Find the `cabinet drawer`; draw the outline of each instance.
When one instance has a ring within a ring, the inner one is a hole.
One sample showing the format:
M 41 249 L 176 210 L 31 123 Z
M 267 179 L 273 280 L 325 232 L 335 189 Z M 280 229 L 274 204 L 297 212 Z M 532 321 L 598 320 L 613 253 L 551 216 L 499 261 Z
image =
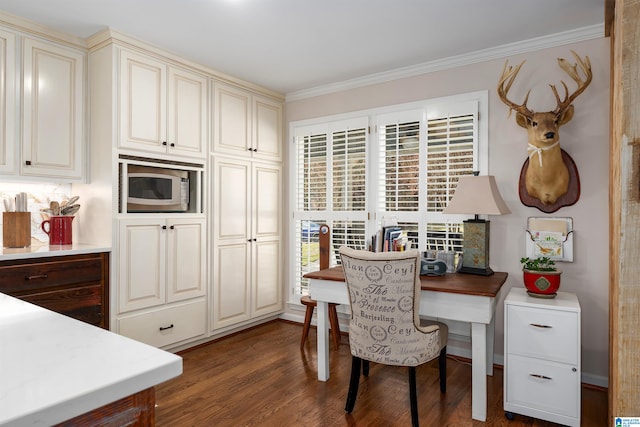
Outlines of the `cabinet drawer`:
M 205 299 L 195 301 L 159 309 L 151 312 L 132 315 L 118 319 L 118 332 L 122 335 L 158 347 L 163 347 L 206 333 L 206 306 Z
M 575 312 L 545 309 L 508 305 L 506 322 L 507 332 L 507 353 L 533 357 L 567 363 L 577 364 L 579 356 L 579 315 Z
M 505 403 L 531 408 L 571 417 L 580 417 L 580 373 L 575 365 L 552 362 L 514 355 L 508 355 L 508 361 L 506 365 L 505 388 Z
M 99 327 L 104 327 L 103 319 L 102 290 L 102 285 L 94 285 L 54 291 L 29 294 L 21 297 L 21 299 L 56 312 L 60 313 Z
M 101 257 L 69 259 L 65 257 L 60 259 L 49 258 L 44 261 L 35 262 L 31 261 L 29 264 L 18 264 L 0 265 L 0 292 L 19 297 L 24 294 L 45 288 L 83 283 L 100 283 L 102 279 L 102 261 Z

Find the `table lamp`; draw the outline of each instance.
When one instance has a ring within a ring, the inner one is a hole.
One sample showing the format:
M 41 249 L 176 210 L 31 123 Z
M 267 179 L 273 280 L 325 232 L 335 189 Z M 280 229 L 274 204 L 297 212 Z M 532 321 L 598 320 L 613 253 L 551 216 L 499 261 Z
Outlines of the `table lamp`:
M 464 220 L 462 266 L 458 272 L 481 275 L 490 275 L 494 273 L 489 264 L 489 247 L 490 221 L 478 218 L 478 215 L 499 215 L 511 213 L 498 191 L 494 176 L 478 176 L 475 171 L 473 176 L 464 176 L 460 177 L 454 194 L 447 206 L 443 211 L 444 214 L 475 214 L 474 219 Z

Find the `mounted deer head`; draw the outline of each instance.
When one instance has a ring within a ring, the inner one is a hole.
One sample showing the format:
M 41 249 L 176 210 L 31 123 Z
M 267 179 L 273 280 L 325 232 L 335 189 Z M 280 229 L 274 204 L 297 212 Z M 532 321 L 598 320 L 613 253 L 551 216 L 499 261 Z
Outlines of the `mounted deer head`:
M 577 84 L 577 89 L 570 95 L 567 85 L 561 80 L 564 90 L 564 96 L 561 100 L 555 85 L 550 85 L 557 102 L 557 106 L 553 111 L 543 112 L 533 112 L 526 106 L 531 90 L 528 91 L 522 104 L 517 104 L 509 100 L 507 95 L 517 75 L 525 61 L 514 67 L 508 66 L 506 61 L 497 88 L 498 96 L 510 109 L 516 111 L 516 123 L 528 131 L 528 145 L 529 159 L 525 177 L 525 186 L 529 196 L 538 199 L 545 205 L 554 205 L 560 197 L 567 193 L 569 186 L 570 173 L 565 163 L 559 143 L 559 127 L 570 121 L 574 113 L 573 101 L 585 90 L 592 80 L 591 64 L 587 55 L 583 61 L 575 52 L 571 51 L 578 63 L 571 65 L 566 59 L 558 58 L 559 65 Z M 585 76 L 584 81 L 578 70 L 578 65 Z M 577 179 L 577 169 L 575 175 Z

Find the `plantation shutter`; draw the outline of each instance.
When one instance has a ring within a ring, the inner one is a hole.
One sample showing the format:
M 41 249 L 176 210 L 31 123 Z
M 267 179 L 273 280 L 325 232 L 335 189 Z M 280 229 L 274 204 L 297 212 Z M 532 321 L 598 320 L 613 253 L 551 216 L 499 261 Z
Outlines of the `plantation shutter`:
M 485 91 L 467 94 L 388 107 L 362 112 L 359 118 L 352 113 L 292 123 L 293 146 L 290 152 L 291 167 L 290 171 L 292 215 L 289 236 L 294 258 L 289 271 L 290 301 L 295 302 L 308 291 L 308 282 L 301 276 L 319 268 L 318 232 L 321 224 L 328 224 L 331 230 L 331 247 L 330 262 L 332 266 L 338 263 L 337 249 L 342 245 L 367 250 L 373 236 L 383 224 L 396 223 L 407 235 L 412 247 L 421 250 L 451 250 L 461 253 L 462 224 L 468 215 L 447 215 L 441 214 L 455 191 L 459 177 L 477 171 L 487 173 L 487 145 L 488 123 L 479 120 L 479 111 L 487 111 L 488 95 Z
M 441 214 L 442 210 L 446 207 L 454 192 L 460 177 L 466 175 L 471 175 L 474 170 L 478 170 L 477 152 L 478 142 L 478 125 L 477 102 L 467 102 L 433 109 L 428 113 L 427 124 L 426 181 L 427 243 L 426 249 L 437 250 L 452 250 L 460 253 L 462 249 L 462 227 L 460 218 Z
M 331 230 L 332 254 L 330 261 L 333 266 L 338 262 L 337 249 L 342 245 L 348 245 L 357 249 L 365 249 L 365 231 L 367 215 L 366 184 L 367 170 L 366 166 L 367 156 L 366 146 L 368 123 L 366 118 L 355 119 L 328 123 L 324 125 L 296 128 L 294 138 L 296 154 L 296 209 L 294 213 L 295 225 L 295 282 L 294 291 L 295 295 L 307 294 L 308 284 L 302 275 L 319 269 L 318 226 L 323 223 L 328 224 Z
M 386 214 L 402 212 L 415 212 L 419 210 L 420 180 L 420 143 L 421 137 L 420 124 L 423 114 L 422 110 L 396 114 L 391 114 L 378 116 L 378 174 L 379 180 L 378 209 Z

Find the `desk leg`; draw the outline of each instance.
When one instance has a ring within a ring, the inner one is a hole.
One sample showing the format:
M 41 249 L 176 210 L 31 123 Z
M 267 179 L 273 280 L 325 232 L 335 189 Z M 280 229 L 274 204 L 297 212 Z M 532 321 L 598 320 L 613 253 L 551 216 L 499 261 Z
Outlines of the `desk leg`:
M 317 301 L 317 353 L 318 375 L 318 381 L 327 381 L 330 375 L 329 368 L 329 332 L 328 309 L 328 302 Z
M 487 405 L 487 386 L 486 382 L 487 368 L 487 325 L 482 323 L 471 323 L 472 341 L 472 418 L 481 421 L 486 421 Z
M 486 350 L 487 358 L 487 375 L 493 376 L 494 353 L 495 321 L 495 315 L 487 327 L 487 337 L 486 342 L 487 346 Z

